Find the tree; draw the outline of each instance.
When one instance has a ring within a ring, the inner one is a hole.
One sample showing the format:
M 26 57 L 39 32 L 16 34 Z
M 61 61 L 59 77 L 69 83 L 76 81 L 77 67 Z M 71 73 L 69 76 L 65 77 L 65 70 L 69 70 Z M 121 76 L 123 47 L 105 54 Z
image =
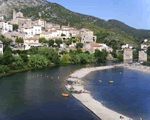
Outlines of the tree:
M 69 40 L 65 41 L 65 44 L 68 46 L 72 44 L 72 39 L 67 39 Z
M 118 51 L 117 56 L 117 58 L 119 61 L 123 61 L 123 51 Z
M 28 54 L 38 54 L 38 48 L 36 47 L 32 47 L 34 48 L 30 48 L 28 52 Z
M 150 56 L 150 47 L 148 47 L 147 50 L 147 55 Z
M 17 24 L 13 24 L 13 31 L 18 29 L 19 25 Z
M 0 73 L 6 73 L 10 71 L 10 68 L 9 67 L 5 65 L 6 66 L 3 65 L 1 66 L 0 67 Z
M 66 36 L 66 35 L 62 33 L 61 36 Z
M 14 62 L 12 63 L 13 67 L 14 70 L 23 69 L 24 68 L 23 63 L 23 59 L 19 56 L 15 56 L 14 58 Z
M 86 54 L 90 54 L 90 52 L 89 51 L 85 51 Z
M 5 45 L 3 49 L 5 54 L 6 51 L 12 52 L 12 50 L 9 45 Z
M 58 46 L 59 48 L 61 43 L 62 45 L 62 40 L 60 39 L 56 39 L 55 42 Z
M 47 42 L 46 38 L 42 37 L 44 38 L 39 38 L 39 43 L 43 43 L 41 44 L 46 43 L 47 43 Z
M 133 59 L 137 60 L 138 58 L 138 52 L 140 51 L 135 50 L 137 51 L 133 51 Z
M 79 55 L 70 54 L 71 59 L 70 57 L 70 59 L 71 63 L 75 64 L 80 63 L 80 59 Z
M 24 63 L 27 63 L 28 61 L 28 56 L 25 54 L 21 54 L 20 56 L 23 60 Z
M 16 43 L 17 41 L 19 47 L 20 42 L 22 44 L 23 42 L 24 44 L 24 42 L 23 38 L 18 38 L 18 36 L 15 40 Z
M 52 46 L 53 48 L 54 44 L 54 40 L 53 39 L 49 39 L 48 43 L 49 47 Z
M 40 68 L 48 66 L 50 62 L 45 56 L 38 54 L 34 55 L 31 55 L 29 58 L 28 66 L 31 67 Z
M 3 61 L 4 65 L 7 65 L 12 64 L 13 60 L 14 62 L 14 58 L 11 53 L 11 52 L 8 51 L 4 53 L 3 56 Z
M 107 59 L 103 56 L 103 54 L 100 50 L 96 49 L 94 55 L 96 59 L 97 62 L 103 62 Z
M 79 48 L 83 48 L 83 43 L 77 43 L 76 48 L 78 49 Z
M 68 54 L 68 52 L 64 50 L 62 50 L 59 54 L 63 55 L 64 54 Z
M 58 53 L 58 51 L 57 51 L 52 48 L 48 48 L 47 47 L 39 49 L 39 54 L 40 54 L 44 56 L 53 63 L 58 64 L 60 61 L 60 57 Z
M 61 63 L 70 63 L 70 60 L 71 58 L 69 54 L 64 54 L 61 59 Z
M 76 52 L 80 54 L 81 53 L 83 53 L 82 49 L 78 48 Z

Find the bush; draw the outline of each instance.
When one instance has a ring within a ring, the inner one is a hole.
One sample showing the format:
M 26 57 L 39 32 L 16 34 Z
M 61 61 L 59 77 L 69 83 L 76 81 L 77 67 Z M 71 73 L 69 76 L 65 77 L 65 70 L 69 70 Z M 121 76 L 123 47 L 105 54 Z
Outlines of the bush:
M 80 63 L 80 59 L 79 55 L 70 54 L 71 60 L 70 58 L 71 63 L 75 64 Z
M 44 55 L 47 59 L 56 64 L 59 64 L 60 60 L 60 55 L 59 57 L 58 51 L 57 51 L 52 48 L 48 48 L 47 47 L 39 49 L 39 54 Z
M 71 63 L 70 59 L 71 59 L 70 55 L 68 54 L 64 54 L 61 59 L 61 63 Z
M 20 56 L 23 60 L 24 63 L 27 63 L 28 61 L 28 56 L 25 54 L 21 54 Z
M 63 50 L 58 54 L 64 55 L 62 54 L 68 54 L 68 52 Z
M 83 43 L 77 43 L 76 48 L 78 49 L 79 48 L 83 48 Z
M 29 59 L 28 64 L 29 67 L 40 68 L 48 66 L 50 62 L 45 56 L 38 54 L 34 55 L 31 55 Z
M 10 68 L 7 66 L 0 66 L 0 73 L 6 73 L 10 71 Z
M 23 63 L 23 59 L 19 56 L 15 56 L 14 58 L 14 62 L 12 64 L 12 69 L 15 70 L 23 69 L 24 68 Z
M 3 61 L 4 65 L 7 65 L 12 64 L 13 60 L 14 62 L 14 58 L 11 53 L 12 52 L 5 52 L 3 55 Z

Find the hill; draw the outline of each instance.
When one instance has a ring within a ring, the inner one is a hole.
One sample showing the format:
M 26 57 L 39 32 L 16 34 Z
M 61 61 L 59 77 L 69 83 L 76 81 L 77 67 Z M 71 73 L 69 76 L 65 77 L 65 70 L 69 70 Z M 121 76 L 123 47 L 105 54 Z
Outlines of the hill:
M 12 9 L 15 9 L 24 13 L 24 16 L 29 17 L 34 20 L 40 18 L 41 18 L 49 22 L 57 23 L 61 25 L 68 25 L 69 22 L 71 26 L 78 28 L 80 28 L 84 27 L 93 30 L 96 36 L 97 34 L 98 38 L 97 42 L 101 42 L 113 40 L 119 41 L 122 43 L 129 43 L 133 44 L 137 46 L 140 41 L 146 38 L 150 39 L 150 31 L 148 30 L 139 30 L 131 27 L 119 21 L 115 20 L 111 20 L 107 21 L 91 16 L 78 13 L 71 11 L 56 3 L 46 2 L 48 1 L 42 0 L 0 0 L 0 13 L 4 14 L 7 20 L 12 19 Z

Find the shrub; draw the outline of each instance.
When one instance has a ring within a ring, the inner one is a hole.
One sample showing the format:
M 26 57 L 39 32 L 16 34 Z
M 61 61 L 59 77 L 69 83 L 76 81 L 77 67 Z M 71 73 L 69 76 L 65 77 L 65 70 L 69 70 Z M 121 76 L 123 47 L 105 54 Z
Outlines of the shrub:
M 3 66 L 5 65 L 1 66 L 0 67 L 0 73 L 6 73 L 10 71 L 10 68 L 7 66 Z
M 48 66 L 50 62 L 45 56 L 38 54 L 34 55 L 31 55 L 28 62 L 28 66 L 31 67 L 40 68 Z

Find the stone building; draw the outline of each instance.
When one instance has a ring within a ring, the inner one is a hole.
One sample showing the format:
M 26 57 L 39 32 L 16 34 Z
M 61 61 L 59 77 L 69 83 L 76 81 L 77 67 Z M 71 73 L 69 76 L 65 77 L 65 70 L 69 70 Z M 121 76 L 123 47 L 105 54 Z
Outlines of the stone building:
M 124 49 L 124 53 L 123 57 L 124 63 L 129 63 L 133 62 L 133 50 L 129 48 L 125 48 L 127 49 Z
M 13 12 L 13 20 L 10 22 L 13 24 L 18 24 L 19 26 L 19 30 L 20 28 L 22 33 L 23 32 L 23 28 L 27 27 L 31 27 L 32 21 L 30 18 L 24 17 L 22 12 L 18 11 L 20 12 L 16 12 L 14 9 Z
M 140 62 L 143 61 L 141 62 L 147 61 L 147 53 L 146 53 L 143 51 L 139 51 L 139 62 Z
M 84 43 L 95 43 L 97 38 L 97 37 L 93 35 L 93 31 L 92 31 L 88 29 L 87 29 L 84 28 L 80 30 L 80 37 L 82 37 L 82 38 L 81 42 Z

